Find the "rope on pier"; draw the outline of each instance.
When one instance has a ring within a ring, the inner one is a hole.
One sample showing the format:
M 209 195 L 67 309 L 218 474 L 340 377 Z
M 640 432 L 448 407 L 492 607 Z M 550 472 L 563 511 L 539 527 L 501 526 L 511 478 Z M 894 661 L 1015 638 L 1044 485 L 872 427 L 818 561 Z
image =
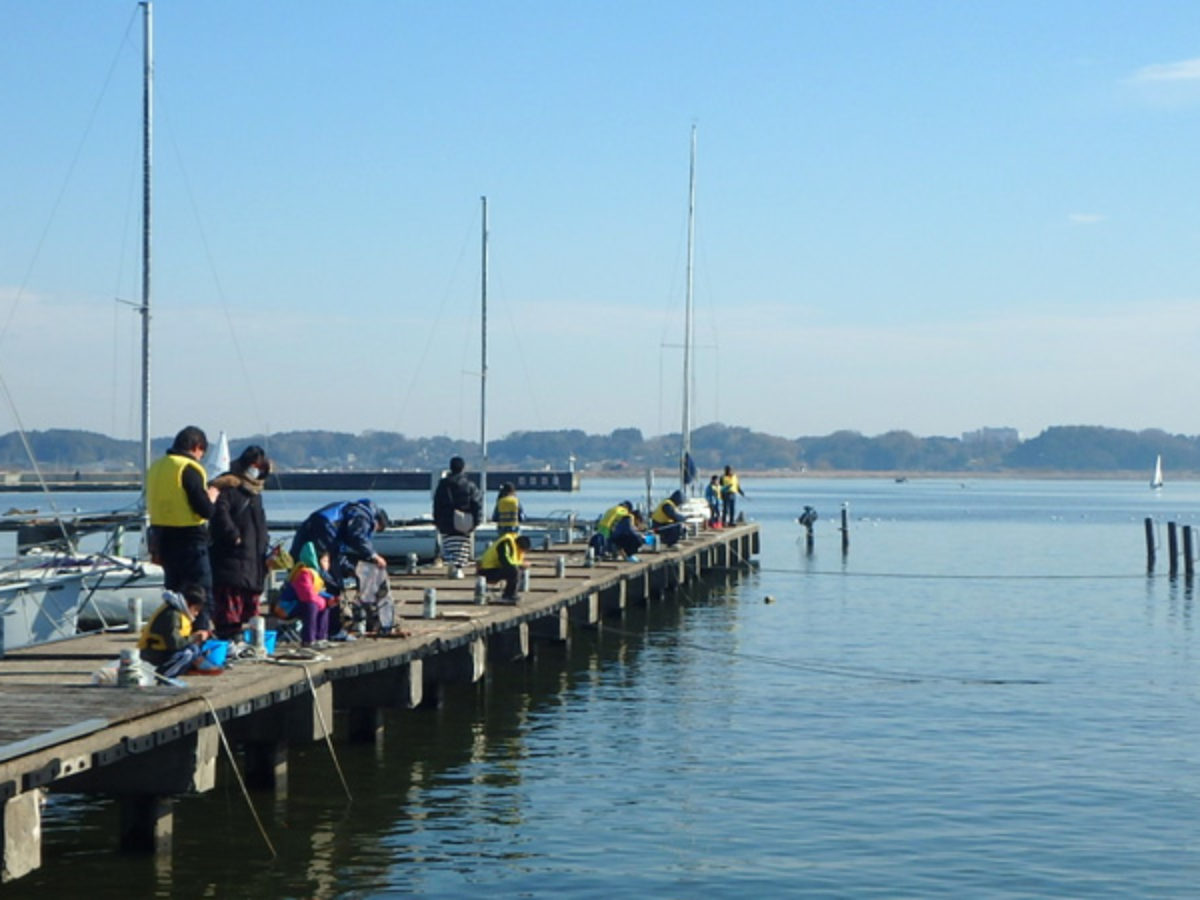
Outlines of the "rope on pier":
M 215 708 L 209 699 L 204 694 L 197 694 L 198 698 L 203 701 L 208 708 L 218 732 L 221 742 L 247 805 L 273 860 L 278 858 L 278 854 L 255 807 L 239 768 L 235 757 Z M 155 672 L 155 678 L 166 684 L 174 686 L 173 681 Z
M 309 667 L 303 662 L 294 660 L 276 659 L 274 664 L 288 666 L 299 666 L 304 670 L 311 694 L 314 698 L 314 704 L 322 731 L 322 735 L 327 747 L 347 798 L 349 802 L 353 803 L 353 797 L 342 767 L 332 742 L 331 730 L 327 723 L 320 703 L 316 701 L 316 687 Z

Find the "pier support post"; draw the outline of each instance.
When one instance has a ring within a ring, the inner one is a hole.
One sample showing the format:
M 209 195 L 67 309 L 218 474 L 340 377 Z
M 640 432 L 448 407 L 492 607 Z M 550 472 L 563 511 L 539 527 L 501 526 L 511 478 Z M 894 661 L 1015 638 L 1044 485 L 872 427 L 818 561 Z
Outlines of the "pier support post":
M 644 607 L 648 605 L 649 595 L 649 570 L 647 569 L 631 577 L 625 584 L 626 605 L 634 604 Z
M 527 658 L 529 654 L 529 625 L 525 623 L 519 623 L 516 628 L 507 629 L 493 634 L 489 637 L 487 652 L 488 663 L 505 663 Z
M 584 598 L 569 607 L 569 615 L 572 622 L 576 624 L 588 626 L 595 625 L 599 620 L 599 596 L 597 592 L 591 591 Z
M 1168 565 L 1169 575 L 1173 577 L 1177 574 L 1178 568 L 1178 562 L 1177 558 L 1178 554 L 1177 525 L 1175 522 L 1168 522 Z
M 841 510 L 841 536 L 842 552 L 844 556 L 848 553 L 849 545 L 849 522 L 848 503 L 843 503 Z
M 156 794 L 123 794 L 119 800 L 119 847 L 123 852 L 168 854 L 171 849 L 173 833 L 173 797 Z
M 347 738 L 350 743 L 363 744 L 374 744 L 381 741 L 384 733 L 384 723 L 382 710 L 377 707 L 367 707 L 358 706 L 349 708 L 347 720 Z
M 3 804 L 3 817 L 0 823 L 0 836 L 3 848 L 3 857 L 0 861 L 0 884 L 22 877 L 41 866 L 41 790 L 33 790 L 17 794 L 5 800 Z
M 569 615 L 567 607 L 563 606 L 554 613 L 534 619 L 530 624 L 530 633 L 535 640 L 561 643 L 567 641 L 569 636 Z
M 472 638 L 466 642 L 427 659 L 424 669 L 424 676 L 427 688 L 438 683 L 467 684 L 478 682 L 483 676 L 486 670 L 486 642 L 481 638 Z
M 1193 540 L 1193 531 L 1191 525 L 1185 525 L 1182 530 L 1183 532 L 1183 552 L 1185 577 L 1191 579 L 1194 575 Z
M 618 617 L 624 614 L 626 606 L 626 583 L 624 579 L 604 590 L 600 595 L 601 613 L 603 617 Z
M 1153 523 L 1153 519 L 1147 516 L 1144 520 L 1144 528 L 1147 558 L 1147 573 L 1153 573 L 1155 566 L 1156 557 L 1155 550 L 1155 541 Z
M 248 786 L 255 789 L 273 791 L 279 796 L 287 793 L 287 744 L 280 741 L 250 741 L 243 744 L 245 767 L 245 778 Z

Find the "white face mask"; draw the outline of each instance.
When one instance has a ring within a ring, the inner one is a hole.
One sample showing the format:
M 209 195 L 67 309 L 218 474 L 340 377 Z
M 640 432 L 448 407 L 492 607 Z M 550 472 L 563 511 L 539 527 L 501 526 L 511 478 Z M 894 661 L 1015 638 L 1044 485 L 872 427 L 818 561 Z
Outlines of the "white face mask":
M 245 476 L 251 480 L 259 480 L 261 473 L 257 467 L 252 466 L 245 469 Z

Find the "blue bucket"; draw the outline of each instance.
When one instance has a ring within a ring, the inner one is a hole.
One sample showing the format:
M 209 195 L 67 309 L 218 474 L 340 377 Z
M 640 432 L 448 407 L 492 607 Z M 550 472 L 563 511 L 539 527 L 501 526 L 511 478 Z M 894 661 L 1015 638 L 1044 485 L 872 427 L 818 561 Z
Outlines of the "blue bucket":
M 275 652 L 278 634 L 276 630 L 264 630 L 264 647 L 268 655 L 273 655 Z M 246 644 L 253 645 L 254 637 L 253 629 L 246 629 L 243 633 L 243 640 Z
M 193 670 L 197 672 L 204 672 L 215 673 L 223 670 L 227 658 L 229 644 L 225 641 L 209 639 L 201 643 L 201 652 L 193 662 Z

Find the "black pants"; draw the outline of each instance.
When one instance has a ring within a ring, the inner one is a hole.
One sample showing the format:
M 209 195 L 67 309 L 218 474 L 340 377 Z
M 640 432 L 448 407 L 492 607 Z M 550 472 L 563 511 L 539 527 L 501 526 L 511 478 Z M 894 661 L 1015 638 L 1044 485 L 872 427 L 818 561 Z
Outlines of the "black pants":
M 478 568 L 478 574 L 484 577 L 488 583 L 494 583 L 503 580 L 505 584 L 504 597 L 516 597 L 520 575 L 520 569 L 515 566 L 505 566 L 496 568 Z
M 158 538 L 158 550 L 164 572 L 164 588 L 178 592 L 190 585 L 199 585 L 203 587 L 207 596 L 205 608 L 197 619 L 195 627 L 211 630 L 215 612 L 211 563 L 209 555 L 207 531 L 204 527 L 186 528 L 156 526 Z
M 682 538 L 684 527 L 682 523 L 671 523 L 656 526 L 656 533 L 659 539 L 664 546 L 669 547 L 675 545 Z

